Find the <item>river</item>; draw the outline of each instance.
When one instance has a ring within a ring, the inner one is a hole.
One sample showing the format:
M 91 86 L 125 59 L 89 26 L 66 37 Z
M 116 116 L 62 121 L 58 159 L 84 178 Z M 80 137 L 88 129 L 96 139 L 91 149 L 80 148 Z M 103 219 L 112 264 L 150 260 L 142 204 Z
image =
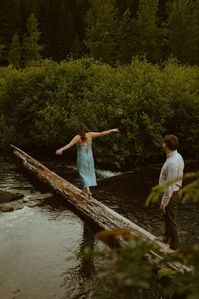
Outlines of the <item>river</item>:
M 98 229 L 94 224 L 89 222 L 82 217 L 62 199 L 27 176 L 22 167 L 16 167 L 0 170 L 0 188 L 18 191 L 24 194 L 24 207 L 9 213 L 0 213 L 0 299 L 49 299 L 54 298 L 65 299 L 84 299 L 95 298 L 94 293 L 97 281 L 94 260 L 86 261 L 80 258 L 77 254 L 81 252 L 84 247 L 89 245 L 93 248 L 102 246 L 95 238 L 95 234 Z M 134 169 L 130 172 L 123 174 L 97 170 L 98 186 L 94 191 L 94 197 L 126 217 L 157 235 L 161 233 L 161 218 L 157 205 L 153 205 L 147 208 L 143 205 L 152 186 L 156 183 L 160 167 L 153 165 Z M 199 240 L 198 234 L 199 218 L 198 205 L 190 203 L 180 206 L 178 214 L 181 243 L 186 244 Z M 75 167 L 71 164 L 66 167 L 64 163 L 44 162 L 40 161 L 45 165 L 79 187 L 80 183 Z M 188 167 L 188 171 L 198 169 L 198 163 Z

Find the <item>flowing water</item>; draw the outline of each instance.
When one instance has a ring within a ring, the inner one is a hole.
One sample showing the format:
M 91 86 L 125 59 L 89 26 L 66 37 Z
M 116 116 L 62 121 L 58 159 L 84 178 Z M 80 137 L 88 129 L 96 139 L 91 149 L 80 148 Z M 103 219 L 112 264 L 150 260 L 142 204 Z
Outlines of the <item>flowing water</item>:
M 24 194 L 24 207 L 9 213 L 4 213 L 0 214 L 0 299 L 5 299 L 18 298 L 22 299 L 79 298 L 91 298 L 93 287 L 94 266 L 91 262 L 87 264 L 78 255 L 86 245 L 94 247 L 97 243 L 95 237 L 96 227 L 92 224 L 87 223 L 71 210 L 63 200 L 56 195 L 43 190 L 43 187 L 30 181 L 20 168 L 16 169 L 0 170 L 0 189 L 13 190 Z M 74 177 L 79 184 L 79 182 L 76 171 L 72 167 L 68 167 L 67 173 L 70 178 Z M 30 207 L 26 206 L 31 202 Z
M 24 193 L 23 208 L 12 212 L 0 214 L 0 299 L 48 299 L 53 298 L 66 299 L 87 299 L 92 298 L 96 287 L 96 278 L 95 265 L 92 260 L 86 261 L 77 255 L 87 246 L 96 247 L 101 246 L 95 238 L 97 227 L 80 216 L 62 199 L 29 178 L 20 166 L 10 169 L 1 169 L 0 174 L 0 189 L 13 190 Z M 159 171 L 158 167 L 136 169 L 129 177 L 129 174 L 106 180 L 102 178 L 118 174 L 107 171 L 97 171 L 99 187 L 94 192 L 94 196 L 110 207 L 154 233 L 160 232 L 160 225 L 161 221 L 157 207 L 147 210 L 142 203 L 153 184 Z M 184 242 L 191 242 L 198 239 L 199 214 L 196 205 L 190 204 L 180 211 L 182 218 L 180 232 Z M 67 167 L 62 163 L 43 163 L 48 167 L 78 186 L 81 186 L 76 169 L 72 165 Z

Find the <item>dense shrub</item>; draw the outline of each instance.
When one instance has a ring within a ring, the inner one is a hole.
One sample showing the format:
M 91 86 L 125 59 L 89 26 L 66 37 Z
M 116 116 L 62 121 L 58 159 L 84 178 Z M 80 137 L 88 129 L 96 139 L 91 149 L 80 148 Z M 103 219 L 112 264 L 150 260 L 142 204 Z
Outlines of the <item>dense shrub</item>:
M 114 165 L 121 166 L 130 163 L 139 163 L 149 159 L 153 159 L 161 155 L 161 142 L 163 134 L 170 132 L 178 134 L 182 137 L 183 145 L 182 149 L 187 158 L 198 158 L 199 114 L 199 104 L 198 87 L 199 71 L 197 67 L 179 65 L 176 61 L 169 61 L 162 67 L 135 59 L 129 66 L 120 66 L 113 68 L 108 65 L 87 58 L 78 60 L 64 61 L 59 64 L 49 60 L 39 62 L 22 70 L 16 70 L 9 68 L 0 68 L 0 146 L 3 151 L 11 143 L 16 143 L 20 146 L 54 147 L 67 143 L 74 134 L 73 129 L 75 124 L 83 120 L 91 130 L 102 130 L 114 127 L 119 127 L 121 132 L 117 135 L 112 135 L 95 141 L 95 155 L 97 161 Z

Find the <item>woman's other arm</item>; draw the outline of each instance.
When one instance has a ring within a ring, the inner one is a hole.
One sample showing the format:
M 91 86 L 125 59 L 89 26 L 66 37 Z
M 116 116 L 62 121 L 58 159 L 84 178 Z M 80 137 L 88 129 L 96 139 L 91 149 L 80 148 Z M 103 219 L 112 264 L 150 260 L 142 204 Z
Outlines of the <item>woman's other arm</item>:
M 100 132 L 90 132 L 90 136 L 93 138 L 101 137 L 104 136 L 108 135 L 112 133 L 116 133 L 120 131 L 116 128 L 114 129 L 112 129 Z
M 56 153 L 58 155 L 62 155 L 62 152 L 70 148 L 74 145 L 78 143 L 81 137 L 78 135 L 76 135 L 70 142 L 63 147 L 57 150 Z

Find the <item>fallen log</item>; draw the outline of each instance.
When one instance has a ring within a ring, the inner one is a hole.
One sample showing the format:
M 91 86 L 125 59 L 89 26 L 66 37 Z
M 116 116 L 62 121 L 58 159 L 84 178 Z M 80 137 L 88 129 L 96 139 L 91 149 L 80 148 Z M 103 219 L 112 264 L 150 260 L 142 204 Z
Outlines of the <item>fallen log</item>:
M 102 228 L 108 230 L 116 228 L 128 228 L 132 233 L 137 235 L 142 238 L 150 241 L 156 244 L 158 249 L 163 252 L 165 248 L 165 244 L 157 240 L 156 236 L 152 234 L 116 212 L 106 206 L 92 197 L 93 198 L 88 198 L 87 196 L 83 195 L 81 190 L 49 169 L 45 166 L 20 149 L 13 145 L 10 146 L 14 149 L 13 153 L 21 160 L 25 168 L 37 176 L 39 180 L 49 185 L 54 191 L 58 193 L 63 197 L 84 215 L 85 215 L 91 219 Z M 175 270 L 183 272 L 184 271 L 190 271 L 191 269 L 179 263 L 168 263 L 169 267 Z M 157 253 L 152 250 L 150 253 L 160 259 L 162 259 L 161 253 Z

